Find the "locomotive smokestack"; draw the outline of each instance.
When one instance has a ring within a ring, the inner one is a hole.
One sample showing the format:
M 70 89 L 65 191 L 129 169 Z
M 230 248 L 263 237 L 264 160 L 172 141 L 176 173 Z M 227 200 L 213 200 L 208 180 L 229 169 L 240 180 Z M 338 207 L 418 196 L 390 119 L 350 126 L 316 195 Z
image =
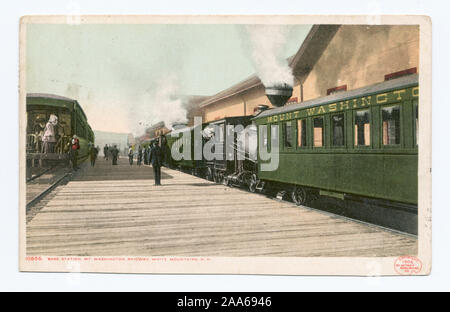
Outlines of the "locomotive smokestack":
M 185 122 L 174 122 L 172 125 L 173 130 L 176 130 L 187 127 L 189 125 Z
M 284 106 L 291 96 L 292 96 L 293 88 L 289 85 L 285 83 L 279 83 L 281 84 L 276 84 L 265 88 L 266 95 L 270 101 L 274 106 L 279 107 Z

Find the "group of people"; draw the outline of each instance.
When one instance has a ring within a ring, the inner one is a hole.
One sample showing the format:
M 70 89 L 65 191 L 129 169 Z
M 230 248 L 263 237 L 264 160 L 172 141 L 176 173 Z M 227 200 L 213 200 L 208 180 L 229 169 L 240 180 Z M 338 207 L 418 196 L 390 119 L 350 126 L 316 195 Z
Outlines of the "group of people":
M 140 145 L 136 153 L 137 161 L 137 165 L 141 166 L 143 160 L 145 165 L 152 165 L 154 172 L 155 181 L 155 185 L 161 185 L 161 170 L 163 155 L 162 150 L 159 146 L 159 142 L 155 141 L 154 143 L 149 145 L 143 149 Z M 130 146 L 128 152 L 130 166 L 134 165 L 133 164 L 135 153 L 132 146 Z
M 150 145 L 149 145 L 144 148 L 143 149 L 141 145 L 140 144 L 137 151 L 135 152 L 132 146 L 129 146 L 128 152 L 129 162 L 132 167 L 134 160 L 135 155 L 136 157 L 136 162 L 138 166 L 142 166 L 142 162 L 146 165 L 150 165 L 150 157 L 151 151 L 154 145 L 152 144 Z
M 143 149 L 140 145 L 137 152 L 137 163 L 140 167 L 143 159 L 145 164 L 149 165 L 151 164 L 153 168 L 155 181 L 155 185 L 161 185 L 161 169 L 163 157 L 163 153 L 157 140 L 153 145 L 150 145 Z M 77 164 L 78 156 L 78 151 L 80 148 L 79 138 L 74 134 L 71 144 L 70 150 L 73 167 L 75 170 L 79 169 Z M 117 165 L 119 150 L 116 145 L 110 146 L 106 144 L 103 149 L 105 161 L 112 157 L 112 165 Z M 94 167 L 100 148 L 89 142 L 89 153 L 91 166 Z M 133 149 L 130 145 L 128 152 L 130 166 L 133 165 L 134 153 Z
M 106 143 L 103 149 L 104 154 L 104 158 L 105 160 L 109 160 L 110 156 L 112 159 L 112 165 L 117 165 L 117 162 L 119 154 L 119 150 L 117 147 L 117 145 L 109 146 Z

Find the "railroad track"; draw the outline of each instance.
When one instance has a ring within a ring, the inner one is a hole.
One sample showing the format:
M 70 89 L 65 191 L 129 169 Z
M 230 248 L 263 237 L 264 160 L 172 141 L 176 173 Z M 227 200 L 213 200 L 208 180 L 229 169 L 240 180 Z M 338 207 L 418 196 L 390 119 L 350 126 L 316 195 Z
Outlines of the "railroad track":
M 53 170 L 58 166 L 54 166 L 44 169 L 40 172 L 33 175 L 29 178 L 28 177 L 26 181 L 27 183 L 32 181 L 49 172 L 52 170 Z
M 28 202 L 27 203 L 26 208 L 27 206 L 27 210 L 36 203 L 40 200 L 52 190 L 63 180 L 70 174 L 68 173 L 66 173 L 58 179 L 53 183 L 49 185 L 40 193 L 35 196 Z
M 67 168 L 55 166 L 44 170 L 28 179 L 26 186 L 26 205 L 27 223 L 46 203 L 40 203 L 45 201 L 46 196 L 59 185 L 68 180 L 68 178 L 71 174 L 71 171 Z

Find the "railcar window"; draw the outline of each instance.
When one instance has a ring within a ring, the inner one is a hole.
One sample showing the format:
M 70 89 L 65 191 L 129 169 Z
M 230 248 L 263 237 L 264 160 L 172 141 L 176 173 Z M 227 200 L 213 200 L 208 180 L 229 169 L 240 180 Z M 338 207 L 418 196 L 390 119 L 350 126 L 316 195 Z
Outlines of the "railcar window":
M 322 117 L 318 117 L 320 118 L 314 118 L 313 121 L 313 125 L 314 129 L 313 133 L 314 147 L 321 147 L 323 146 L 324 138 L 324 122 Z
M 64 130 L 63 130 L 66 135 L 70 135 L 71 133 L 71 116 L 68 114 L 60 114 L 59 119 L 59 123 Z
M 370 110 L 366 109 L 368 110 L 362 110 L 356 111 L 355 117 L 354 130 L 355 128 L 354 136 L 355 142 L 355 146 L 370 146 Z
M 418 105 L 419 104 L 415 103 L 415 133 L 416 145 L 418 145 L 419 133 L 419 128 L 418 111 Z
M 279 128 L 278 124 L 275 124 L 271 125 L 271 135 L 270 133 L 271 140 L 270 149 L 271 151 L 280 149 L 279 148 L 279 137 L 278 128 Z
M 218 139 L 220 143 L 224 142 L 224 124 L 221 124 L 218 128 L 219 133 L 218 138 Z
M 384 107 L 382 109 L 382 131 L 383 145 L 396 145 L 400 144 L 400 108 L 399 104 L 394 106 Z
M 307 146 L 306 133 L 306 120 L 298 120 L 297 123 L 297 127 L 298 131 L 297 136 L 298 136 L 297 141 L 298 147 L 303 147 Z
M 28 117 L 27 130 L 27 150 L 33 152 L 37 152 L 41 151 L 42 145 L 42 139 L 44 132 L 45 127 L 48 120 L 47 114 L 44 110 L 40 111 L 35 110 L 27 113 Z
M 289 148 L 293 146 L 293 142 L 292 125 L 291 121 L 288 121 L 283 124 L 284 143 L 284 147 L 285 147 Z
M 267 132 L 268 127 L 265 125 L 261 125 L 260 128 L 259 132 L 261 137 L 260 143 L 265 151 L 266 149 L 267 151 L 268 141 L 268 130 Z
M 344 114 L 338 114 L 332 116 L 332 142 L 333 146 L 344 146 Z

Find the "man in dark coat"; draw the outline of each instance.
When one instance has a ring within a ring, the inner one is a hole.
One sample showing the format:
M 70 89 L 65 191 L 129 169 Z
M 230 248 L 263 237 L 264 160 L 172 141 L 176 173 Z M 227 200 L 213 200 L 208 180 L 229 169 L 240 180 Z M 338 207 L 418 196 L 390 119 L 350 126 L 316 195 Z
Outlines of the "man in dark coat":
M 149 156 L 149 148 L 147 145 L 144 149 L 143 155 L 145 156 L 143 156 L 144 160 L 144 164 L 147 165 L 149 164 L 149 160 L 148 162 Z
M 118 150 L 116 145 L 114 145 L 111 149 L 110 147 L 110 151 L 112 158 L 112 165 L 117 165 L 117 161 L 119 152 L 119 150 Z
M 160 181 L 161 177 L 161 167 L 162 163 L 163 155 L 161 148 L 159 147 L 159 143 L 160 142 L 156 141 L 153 148 L 151 150 L 149 160 L 151 163 L 154 171 L 155 181 L 155 185 L 161 185 Z
M 137 157 L 138 155 L 137 164 L 139 166 L 141 166 L 143 153 L 143 150 L 141 145 L 140 144 L 138 149 L 138 153 Z
M 109 148 L 107 144 L 106 143 L 103 149 L 104 155 L 104 159 L 107 160 L 108 160 L 108 155 L 109 151 L 108 150 Z
M 89 152 L 91 164 L 91 166 L 95 166 L 95 164 L 97 157 L 98 153 L 98 149 L 92 144 L 90 147 Z

